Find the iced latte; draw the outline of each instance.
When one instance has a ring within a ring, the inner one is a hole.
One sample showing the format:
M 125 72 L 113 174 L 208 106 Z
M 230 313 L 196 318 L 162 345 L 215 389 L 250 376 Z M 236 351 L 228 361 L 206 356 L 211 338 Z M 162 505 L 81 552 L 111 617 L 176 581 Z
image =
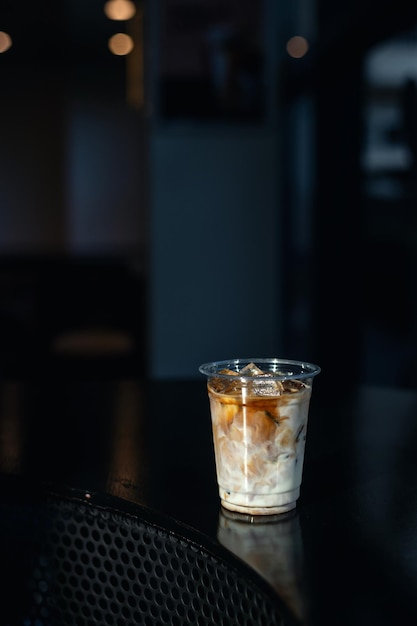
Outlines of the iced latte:
M 321 370 L 318 366 L 298 362 L 275 359 L 259 359 L 245 360 L 238 359 L 201 365 L 200 372 L 206 374 L 212 424 L 218 486 L 222 506 L 229 510 L 254 515 L 263 515 L 283 513 L 293 509 L 300 494 L 309 408 L 313 378 Z

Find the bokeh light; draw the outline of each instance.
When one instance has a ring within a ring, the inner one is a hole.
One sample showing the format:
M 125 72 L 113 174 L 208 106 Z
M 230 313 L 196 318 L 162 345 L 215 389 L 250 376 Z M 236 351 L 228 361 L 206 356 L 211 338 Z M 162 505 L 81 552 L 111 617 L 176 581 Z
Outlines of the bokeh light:
M 308 52 L 309 46 L 308 42 L 306 38 L 302 36 L 293 36 L 287 41 L 286 48 L 288 54 L 293 58 L 302 58 Z
M 116 55 L 120 56 L 124 56 L 128 54 L 132 51 L 134 47 L 134 43 L 132 37 L 125 33 L 117 33 L 109 39 L 108 46 L 111 52 Z
M 12 40 L 9 34 L 3 31 L 0 31 L 0 53 L 3 53 L 7 51 L 12 45 Z
M 122 21 L 131 19 L 135 15 L 136 11 L 135 4 L 130 0 L 108 0 L 104 6 L 104 12 L 107 17 L 112 20 Z

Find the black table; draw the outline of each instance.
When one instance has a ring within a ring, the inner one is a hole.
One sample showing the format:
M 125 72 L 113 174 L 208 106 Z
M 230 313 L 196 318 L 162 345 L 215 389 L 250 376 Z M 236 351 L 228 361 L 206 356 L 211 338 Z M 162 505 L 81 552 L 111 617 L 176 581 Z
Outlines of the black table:
M 243 523 L 221 509 L 217 492 L 207 394 L 204 380 L 153 381 L 109 376 L 88 380 L 69 375 L 48 373 L 31 380 L 3 379 L 0 386 L 0 470 L 2 478 L 21 477 L 37 483 L 48 482 L 120 499 L 132 505 L 144 505 L 195 530 L 250 565 L 274 589 L 300 623 L 313 626 L 417 624 L 417 607 L 414 601 L 417 588 L 417 391 L 362 387 L 329 393 L 318 378 L 312 397 L 302 490 L 296 511 L 273 523 Z

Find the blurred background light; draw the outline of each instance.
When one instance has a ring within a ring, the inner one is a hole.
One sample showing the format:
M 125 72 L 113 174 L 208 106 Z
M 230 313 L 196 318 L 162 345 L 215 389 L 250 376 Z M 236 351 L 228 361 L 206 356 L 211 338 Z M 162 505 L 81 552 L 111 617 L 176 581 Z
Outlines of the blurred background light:
M 293 58 L 302 58 L 307 52 L 309 48 L 309 44 L 305 37 L 301 36 L 293 36 L 287 41 L 286 48 L 288 54 Z
M 116 55 L 121 56 L 127 55 L 132 51 L 134 47 L 134 43 L 132 37 L 125 33 L 117 33 L 109 39 L 108 46 L 111 52 Z
M 9 34 L 3 31 L 0 31 L 0 53 L 3 53 L 7 51 L 12 45 L 12 40 Z
M 136 8 L 134 3 L 130 0 L 110 0 L 105 3 L 104 10 L 105 14 L 109 19 L 113 20 L 122 21 L 131 19 L 136 13 Z

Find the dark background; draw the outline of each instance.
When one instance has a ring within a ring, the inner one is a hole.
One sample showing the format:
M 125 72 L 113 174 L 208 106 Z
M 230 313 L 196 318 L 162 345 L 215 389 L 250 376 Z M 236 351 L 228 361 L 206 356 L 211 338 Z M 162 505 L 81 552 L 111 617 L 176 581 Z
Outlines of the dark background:
M 221 124 L 223 129 L 261 125 L 271 106 L 279 122 L 273 127 L 280 156 L 276 176 L 281 185 L 276 209 L 282 220 L 277 233 L 276 265 L 283 281 L 270 287 L 280 292 L 279 341 L 272 350 L 319 363 L 330 383 L 343 370 L 350 381 L 416 387 L 416 197 L 415 161 L 417 138 L 414 76 L 404 76 L 401 59 L 392 62 L 400 74 L 397 83 L 375 84 L 367 67 L 372 51 L 380 45 L 408 43 L 404 62 L 417 44 L 417 9 L 406 1 L 352 2 L 343 6 L 322 0 L 284 5 L 275 25 L 277 49 L 293 34 L 306 34 L 310 44 L 308 52 L 301 60 L 278 54 L 277 69 L 265 79 L 271 47 L 263 46 L 268 3 L 196 3 L 179 2 L 135 3 L 143 13 L 144 103 L 130 100 L 129 86 L 140 76 L 129 61 L 110 54 L 104 42 L 118 29 L 130 33 L 134 23 L 113 23 L 103 13 L 104 2 L 73 0 L 57 3 L 9 2 L 0 9 L 1 29 L 12 34 L 13 48 L 0 55 L 1 90 L 0 153 L 0 357 L 2 372 L 13 373 L 41 362 L 71 368 L 105 367 L 116 362 L 132 372 L 151 373 L 152 345 L 148 339 L 154 312 L 150 294 L 153 276 L 149 261 L 154 243 L 149 227 L 153 209 L 149 196 L 149 138 L 158 124 L 191 121 L 195 124 Z M 219 93 L 202 33 L 216 34 L 226 24 L 221 52 L 247 87 L 239 89 L 231 80 L 226 96 Z M 379 151 L 400 148 L 408 155 L 404 163 L 369 168 L 363 158 L 365 150 Z M 384 147 L 369 141 L 368 128 L 382 106 L 395 112 L 395 121 L 382 129 Z M 74 157 L 68 166 L 68 112 L 79 111 L 79 125 L 73 131 Z M 113 133 L 103 146 L 100 132 L 112 120 Z M 307 170 L 309 185 L 299 185 L 299 171 Z M 103 176 L 95 165 L 104 162 L 111 176 Z M 184 45 L 183 32 L 195 34 Z M 67 177 L 77 182 L 71 189 Z M 81 195 L 72 198 L 73 188 Z

